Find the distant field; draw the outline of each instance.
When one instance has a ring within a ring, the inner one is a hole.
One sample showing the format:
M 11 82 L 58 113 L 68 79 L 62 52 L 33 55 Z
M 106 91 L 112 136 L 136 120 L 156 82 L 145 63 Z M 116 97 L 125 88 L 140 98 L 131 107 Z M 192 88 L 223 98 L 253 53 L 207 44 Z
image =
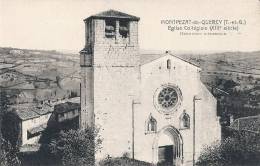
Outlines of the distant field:
M 204 82 L 210 85 L 212 84 L 215 85 L 214 80 L 215 77 L 217 77 L 225 79 L 232 79 L 237 82 L 239 80 L 240 85 L 241 84 L 249 84 L 253 81 L 249 82 L 248 77 L 252 76 L 254 81 L 260 80 L 260 51 L 255 51 L 257 52 L 229 52 L 210 54 L 206 54 L 198 55 L 199 54 L 192 55 L 180 55 L 182 56 L 188 60 L 198 64 L 202 69 L 201 77 L 203 82 Z

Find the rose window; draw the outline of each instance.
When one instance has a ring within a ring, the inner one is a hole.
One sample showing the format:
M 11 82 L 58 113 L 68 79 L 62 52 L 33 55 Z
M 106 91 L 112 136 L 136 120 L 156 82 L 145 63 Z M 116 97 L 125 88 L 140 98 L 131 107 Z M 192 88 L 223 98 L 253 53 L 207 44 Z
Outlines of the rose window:
M 175 89 L 171 87 L 166 87 L 162 89 L 158 95 L 158 104 L 163 108 L 168 109 L 173 107 L 177 104 L 178 100 L 178 95 Z

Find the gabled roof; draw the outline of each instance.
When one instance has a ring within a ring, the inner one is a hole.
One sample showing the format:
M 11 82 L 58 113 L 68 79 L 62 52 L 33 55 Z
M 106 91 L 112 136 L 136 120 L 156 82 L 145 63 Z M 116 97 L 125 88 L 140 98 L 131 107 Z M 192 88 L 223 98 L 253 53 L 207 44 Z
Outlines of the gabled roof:
M 141 65 L 143 65 L 151 62 L 164 56 L 166 55 L 164 54 L 158 54 L 150 53 L 152 54 L 147 53 L 145 54 L 140 54 L 140 59 Z
M 16 113 L 19 119 L 21 119 L 23 121 L 31 119 L 40 117 L 40 115 L 35 112 L 31 110 L 25 110 L 24 108 L 20 108 L 22 109 L 16 110 Z
M 166 53 L 158 54 L 151 54 L 147 53 L 145 54 L 141 54 L 140 58 L 141 64 L 142 65 L 146 64 L 158 59 L 167 55 L 170 55 L 178 59 L 180 59 L 180 60 L 190 64 L 196 67 L 200 68 L 200 66 L 183 58 L 181 57 L 171 53 L 172 52 L 166 51 Z
M 10 106 L 10 109 L 16 111 L 14 112 L 18 117 L 19 119 L 23 121 L 31 119 L 41 117 L 39 116 L 44 115 L 52 112 L 53 110 L 53 108 L 47 105 L 42 105 L 42 107 L 38 107 L 38 105 L 34 103 L 26 103 L 22 104 L 19 104 Z
M 68 112 L 76 109 L 80 109 L 80 105 L 79 103 L 65 102 L 66 103 L 62 103 L 55 105 L 54 110 L 54 112 L 59 114 L 62 113 Z
M 135 16 L 124 13 L 119 11 L 113 10 L 107 10 L 109 11 L 105 11 L 91 16 L 85 19 L 84 21 L 86 21 L 92 18 L 99 18 L 103 19 L 108 18 L 114 18 L 125 19 L 135 21 L 139 21 L 140 19 L 140 18 Z

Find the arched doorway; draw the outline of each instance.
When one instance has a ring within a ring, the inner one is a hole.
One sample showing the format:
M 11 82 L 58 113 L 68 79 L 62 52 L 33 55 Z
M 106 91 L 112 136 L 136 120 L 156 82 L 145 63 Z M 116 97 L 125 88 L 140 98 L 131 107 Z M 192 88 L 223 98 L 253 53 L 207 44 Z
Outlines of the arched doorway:
M 182 165 L 181 164 L 183 160 L 183 143 L 182 138 L 178 130 L 172 126 L 167 126 L 165 127 L 159 131 L 154 141 L 153 149 L 154 159 L 154 163 L 163 163 L 176 166 Z

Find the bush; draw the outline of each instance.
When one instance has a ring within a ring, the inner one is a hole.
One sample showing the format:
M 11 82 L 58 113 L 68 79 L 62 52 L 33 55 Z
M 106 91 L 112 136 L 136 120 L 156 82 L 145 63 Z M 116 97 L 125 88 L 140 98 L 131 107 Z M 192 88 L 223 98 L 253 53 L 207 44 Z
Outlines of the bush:
M 81 166 L 93 166 L 95 162 L 95 160 L 94 156 L 95 152 L 99 150 L 101 147 L 102 140 L 100 138 L 98 134 L 98 130 L 94 130 L 93 128 L 88 128 L 84 130 L 69 130 L 65 132 L 63 131 L 58 135 L 59 136 L 50 142 L 49 147 L 52 154 L 53 154 L 58 158 L 60 158 L 62 165 L 71 166 L 76 166 L 74 165 Z
M 205 148 L 203 152 L 198 159 L 197 165 L 200 166 L 246 166 L 250 165 L 251 166 L 255 166 L 259 165 L 260 161 L 260 135 L 246 132 L 237 132 L 231 137 L 226 138 L 226 139 L 221 142 L 216 142 L 212 145 Z
M 0 142 L 0 165 L 3 166 L 16 166 L 20 165 L 21 162 L 20 161 L 17 155 L 18 151 L 18 149 L 14 147 L 12 147 L 12 145 L 8 142 L 3 139 L 1 139 Z
M 142 161 L 130 159 L 129 157 L 118 157 L 114 158 L 110 157 L 107 157 L 107 158 L 99 162 L 99 166 L 152 166 L 153 164 Z
M 2 124 L 1 129 L 3 139 L 4 139 L 10 143 L 14 147 L 18 146 L 19 142 L 18 143 L 19 137 L 19 123 L 15 117 L 16 117 L 15 113 L 12 111 L 5 111 L 3 114 Z

